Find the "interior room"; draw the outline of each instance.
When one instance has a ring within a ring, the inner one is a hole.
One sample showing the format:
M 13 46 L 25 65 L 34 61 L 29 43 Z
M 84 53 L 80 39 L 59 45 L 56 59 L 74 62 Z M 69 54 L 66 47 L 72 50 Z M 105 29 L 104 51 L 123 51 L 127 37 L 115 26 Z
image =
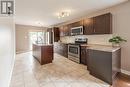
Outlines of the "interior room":
M 130 41 L 130 0 L 83 0 L 79 1 L 71 0 L 0 0 L 0 40 L 1 38 L 0 45 L 0 87 L 130 87 L 130 45 L 129 47 Z

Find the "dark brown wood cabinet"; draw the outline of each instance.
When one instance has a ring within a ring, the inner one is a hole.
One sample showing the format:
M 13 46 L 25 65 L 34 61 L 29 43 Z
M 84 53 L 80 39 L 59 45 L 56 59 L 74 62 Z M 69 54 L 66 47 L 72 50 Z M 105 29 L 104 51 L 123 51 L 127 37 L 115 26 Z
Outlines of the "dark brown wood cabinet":
M 53 30 L 53 42 L 58 42 L 60 39 L 60 32 L 58 27 L 54 27 Z
M 86 46 L 81 46 L 81 50 L 80 63 L 86 65 L 87 65 L 87 50 Z
M 54 52 L 59 54 L 67 58 L 68 58 L 68 44 L 61 43 L 59 42 L 55 42 L 54 45 Z
M 87 18 L 83 20 L 84 26 L 84 35 L 92 35 L 94 33 L 93 24 L 93 18 Z
M 53 57 L 53 45 L 45 45 L 37 44 L 33 44 L 33 56 L 38 60 L 41 65 L 49 63 L 52 63 Z
M 71 28 L 76 27 L 83 26 L 83 21 L 82 20 L 80 21 L 69 24 L 65 25 L 59 27 L 60 32 L 60 36 L 70 36 L 71 30 Z
M 69 24 L 70 29 L 71 28 L 76 27 L 83 26 L 83 20 L 80 20 L 80 21 Z
M 92 18 L 88 18 L 84 19 L 84 23 L 83 21 L 84 25 L 84 35 L 89 35 L 98 34 L 96 35 L 101 34 L 111 34 L 112 32 L 112 14 L 111 13 L 107 13 L 107 14 L 100 15 Z
M 68 25 L 64 25 L 63 28 L 64 26 L 64 36 L 69 36 L 70 34 L 70 29 Z
M 86 18 L 82 20 L 76 22 L 66 25 L 60 27 L 60 36 L 69 36 L 71 31 L 71 28 L 76 27 L 83 26 L 84 28 L 84 35 L 92 35 L 97 34 L 95 35 L 102 34 L 112 34 L 112 14 L 111 13 L 108 13 L 94 17 L 90 18 Z
M 112 14 L 110 13 L 106 13 L 108 14 L 104 14 L 99 16 L 93 17 L 93 30 L 94 30 L 93 34 L 111 34 L 112 32 Z
M 64 26 L 59 27 L 60 32 L 60 36 L 69 36 L 70 34 L 70 29 L 68 25 L 64 25 Z
M 120 61 L 121 57 L 121 49 L 119 49 L 114 52 L 101 51 L 97 50 L 88 49 L 88 63 L 87 67 L 88 65 L 88 70 L 91 72 L 89 73 L 100 79 L 112 85 L 112 83 L 115 78 L 117 73 L 120 72 L 121 60 Z

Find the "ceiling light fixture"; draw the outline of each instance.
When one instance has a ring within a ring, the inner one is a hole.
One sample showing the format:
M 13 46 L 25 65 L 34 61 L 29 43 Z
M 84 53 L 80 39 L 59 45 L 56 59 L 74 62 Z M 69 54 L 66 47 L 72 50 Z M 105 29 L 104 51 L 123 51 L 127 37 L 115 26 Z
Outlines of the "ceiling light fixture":
M 41 21 L 37 21 L 36 24 L 37 25 L 42 27 L 43 25 L 43 23 Z
M 70 16 L 70 11 L 64 11 L 59 13 L 58 12 L 58 17 L 59 19 L 62 18 Z

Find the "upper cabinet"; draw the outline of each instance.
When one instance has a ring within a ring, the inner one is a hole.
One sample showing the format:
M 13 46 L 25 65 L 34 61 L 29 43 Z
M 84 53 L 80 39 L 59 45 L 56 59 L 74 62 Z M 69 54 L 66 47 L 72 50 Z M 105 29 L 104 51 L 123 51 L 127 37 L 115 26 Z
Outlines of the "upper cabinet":
M 60 32 L 60 36 L 70 36 L 71 30 L 71 28 L 76 27 L 83 26 L 83 21 L 77 21 L 79 22 L 75 22 L 70 24 L 64 25 L 59 27 Z
M 64 31 L 65 33 L 64 28 L 62 25 L 60 28 L 59 26 L 60 36 L 64 36 Z
M 111 13 L 107 13 L 107 14 L 100 15 L 92 18 L 88 18 L 84 19 L 84 33 L 85 35 L 100 34 L 111 34 L 112 32 L 112 14 Z
M 69 36 L 70 34 L 70 29 L 69 25 L 65 25 L 63 26 L 64 28 L 64 36 Z
M 53 34 L 54 38 L 53 36 L 54 39 L 53 40 L 54 42 L 58 42 L 60 39 L 60 33 L 59 28 L 55 27 L 53 28 L 53 32 L 54 36 Z
M 95 17 L 90 18 L 86 18 L 80 21 L 76 22 L 66 25 L 59 27 L 60 29 L 60 36 L 69 36 L 71 32 L 71 28 L 82 26 L 84 27 L 84 35 L 90 35 L 97 34 L 95 35 L 102 34 L 112 34 L 112 14 L 111 13 L 107 13 L 107 14 L 100 15 Z
M 93 24 L 94 34 L 111 34 L 112 32 L 112 14 L 110 13 L 106 13 L 108 14 L 104 14 L 93 18 Z
M 60 36 L 69 36 L 70 34 L 70 26 L 69 25 L 65 25 L 60 27 L 59 26 Z
M 86 35 L 90 35 L 94 33 L 93 24 L 93 18 L 87 18 L 83 20 L 84 26 L 84 34 Z
M 76 27 L 83 26 L 83 20 L 69 24 L 70 29 L 71 28 Z

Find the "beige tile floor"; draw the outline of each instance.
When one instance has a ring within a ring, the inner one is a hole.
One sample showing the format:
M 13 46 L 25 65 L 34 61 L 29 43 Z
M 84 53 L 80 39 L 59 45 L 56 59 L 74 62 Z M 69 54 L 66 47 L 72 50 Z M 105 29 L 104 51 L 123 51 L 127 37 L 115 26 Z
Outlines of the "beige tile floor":
M 32 52 L 27 52 L 29 53 L 24 53 L 16 55 L 16 59 L 13 72 L 12 78 L 11 82 L 10 87 L 108 87 L 110 86 L 106 83 L 90 75 L 88 71 L 87 72 L 87 67 L 81 64 L 78 64 L 72 61 L 68 60 L 68 59 L 57 54 L 54 54 L 54 58 L 53 63 L 48 64 L 44 65 L 41 66 L 33 57 L 31 53 Z

